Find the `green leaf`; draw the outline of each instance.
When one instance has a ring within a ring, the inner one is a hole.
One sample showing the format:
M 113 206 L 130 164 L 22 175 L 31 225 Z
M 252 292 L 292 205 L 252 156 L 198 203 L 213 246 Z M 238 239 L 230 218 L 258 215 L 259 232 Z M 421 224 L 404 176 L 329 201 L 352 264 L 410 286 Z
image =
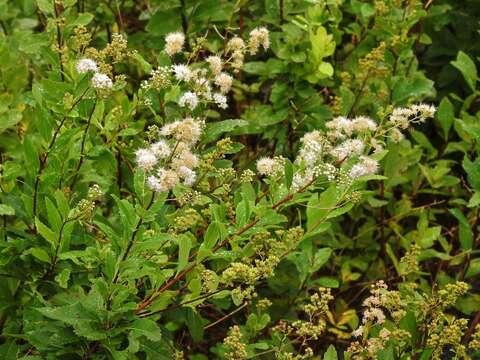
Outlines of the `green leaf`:
M 132 233 L 135 227 L 138 220 L 138 216 L 136 214 L 133 206 L 130 202 L 125 199 L 119 199 L 116 195 L 112 195 L 118 207 L 123 227 L 128 233 Z
M 195 310 L 191 308 L 187 308 L 186 311 L 187 311 L 186 318 L 186 323 L 191 335 L 194 342 L 200 342 L 203 338 L 203 334 L 204 332 L 203 327 L 203 323 L 202 319 Z
M 330 345 L 324 355 L 323 360 L 338 360 L 338 356 L 334 346 L 332 345 Z
M 293 166 L 292 162 L 288 159 L 285 159 L 285 164 L 284 168 L 285 176 L 285 184 L 288 190 L 289 189 L 290 189 L 293 179 Z
M 219 138 L 222 133 L 230 132 L 237 128 L 244 127 L 248 125 L 247 121 L 240 119 L 228 119 L 226 120 L 213 122 L 207 124 L 204 133 L 202 141 L 206 143 L 212 142 Z
M 472 229 L 467 219 L 459 209 L 449 209 L 449 212 L 458 220 L 459 224 L 459 239 L 461 246 L 463 250 L 468 250 L 472 249 L 474 236 Z
M 165 35 L 171 32 L 177 31 L 182 28 L 181 18 L 178 7 L 174 7 L 167 10 L 163 9 L 158 10 L 150 19 L 146 27 L 146 30 L 156 35 Z
M 462 165 L 464 169 L 467 174 L 467 178 L 469 183 L 476 191 L 480 191 L 480 157 L 479 157 L 473 161 L 471 161 L 466 155 L 463 160 Z
M 334 70 L 333 66 L 330 63 L 326 62 L 322 62 L 318 67 L 318 74 L 320 79 L 321 79 L 333 76 Z
M 457 59 L 450 63 L 461 72 L 465 80 L 472 91 L 475 92 L 476 88 L 476 84 L 478 77 L 476 66 L 474 62 L 467 54 L 461 51 L 457 55 Z
M 15 215 L 15 210 L 11 206 L 3 204 L 0 204 L 0 216 L 7 215 L 7 216 L 11 216 Z
M 403 102 L 410 98 L 418 99 L 424 96 L 432 94 L 434 90 L 433 86 L 434 82 L 426 78 L 420 74 L 415 75 L 417 76 L 406 78 L 408 77 L 403 77 L 398 80 L 395 84 L 393 90 L 393 100 L 396 105 Z
M 214 221 L 209 224 L 209 225 L 204 235 L 204 241 L 202 245 L 206 248 L 209 249 L 213 248 L 215 245 L 220 236 L 220 234 L 218 226 L 218 222 Z
M 307 230 L 310 231 L 319 225 L 323 221 L 325 220 L 329 212 L 333 210 L 337 202 L 337 197 L 336 188 L 334 184 L 326 190 L 318 197 L 317 193 L 313 194 L 309 200 L 307 206 Z
M 51 200 L 47 197 L 46 196 L 45 201 L 47 211 L 47 215 L 48 221 L 51 226 L 53 231 L 57 233 L 59 233 L 63 223 L 60 215 L 56 207 Z
M 38 8 L 43 12 L 46 14 L 52 14 L 54 10 L 54 0 L 36 0 Z
M 476 258 L 471 260 L 468 268 L 466 272 L 465 277 L 466 279 L 471 278 L 480 274 L 480 258 Z
M 191 240 L 186 234 L 182 234 L 181 236 L 180 234 L 178 241 L 178 245 L 179 249 L 178 256 L 177 275 L 179 273 L 187 266 L 188 262 L 189 255 L 192 244 L 191 245 Z
M 68 281 L 70 278 L 71 271 L 70 268 L 66 268 L 62 270 L 63 271 L 56 276 L 55 275 L 55 280 L 60 286 L 61 287 L 65 289 L 68 287 Z
M 312 273 L 317 271 L 325 264 L 326 264 L 330 257 L 332 253 L 332 249 L 330 248 L 323 248 L 321 249 L 320 249 L 315 252 L 312 266 L 310 270 Z
M 236 207 L 235 212 L 236 210 L 236 216 L 237 226 L 240 228 L 244 226 L 245 226 L 249 219 L 251 214 L 250 204 L 248 200 L 249 199 L 244 198 L 240 201 Z
M 161 331 L 159 327 L 156 322 L 150 319 L 146 318 L 137 319 L 132 323 L 130 327 L 136 335 L 142 335 L 152 341 L 157 341 L 161 340 Z
M 53 246 L 54 248 L 58 240 L 58 236 L 56 235 L 54 231 L 53 231 L 43 223 L 40 221 L 38 217 L 37 218 L 36 216 L 35 221 L 36 228 L 39 234 Z
M 45 250 L 41 248 L 36 247 L 27 250 L 22 254 L 26 255 L 30 254 L 39 260 L 46 263 L 50 263 L 51 260 L 49 255 Z
M 455 114 L 454 113 L 454 108 L 452 104 L 448 98 L 444 97 L 441 101 L 437 113 L 437 118 L 440 123 L 443 133 L 445 141 L 448 137 L 449 131 L 453 123 Z

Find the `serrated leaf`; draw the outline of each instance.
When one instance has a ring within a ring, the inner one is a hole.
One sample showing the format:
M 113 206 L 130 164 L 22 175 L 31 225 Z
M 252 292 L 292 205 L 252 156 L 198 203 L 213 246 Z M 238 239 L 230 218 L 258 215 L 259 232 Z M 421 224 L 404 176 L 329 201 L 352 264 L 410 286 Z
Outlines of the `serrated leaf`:
M 161 340 L 161 331 L 159 327 L 156 322 L 150 319 L 146 318 L 136 319 L 130 326 L 133 332 L 137 334 L 142 335 L 152 341 L 157 341 Z
M 333 345 L 330 345 L 324 355 L 323 360 L 338 360 L 338 356 L 336 351 Z

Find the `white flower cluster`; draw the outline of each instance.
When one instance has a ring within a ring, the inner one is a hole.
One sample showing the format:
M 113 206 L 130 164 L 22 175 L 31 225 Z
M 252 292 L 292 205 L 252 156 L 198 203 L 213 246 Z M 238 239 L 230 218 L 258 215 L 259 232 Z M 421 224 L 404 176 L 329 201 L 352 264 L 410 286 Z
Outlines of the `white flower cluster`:
M 258 52 L 260 45 L 266 50 L 268 49 L 270 45 L 269 32 L 265 27 L 254 28 L 250 33 L 249 46 L 249 50 L 251 55 L 255 55 Z
M 377 128 L 377 124 L 374 120 L 364 116 L 360 116 L 351 120 L 344 117 L 337 117 L 330 121 L 326 123 L 326 128 L 328 129 L 327 136 L 333 139 L 342 139 L 350 136 L 354 134 L 361 134 L 367 132 L 374 132 Z
M 97 89 L 102 89 L 104 90 L 113 88 L 113 83 L 109 76 L 100 72 L 96 63 L 94 60 L 87 58 L 83 58 L 78 61 L 76 65 L 76 69 L 78 73 L 82 74 L 90 72 L 93 72 L 94 74 L 91 80 L 92 86 Z
M 352 334 L 353 336 L 358 337 L 363 335 L 364 330 L 367 323 L 374 324 L 382 324 L 386 321 L 386 316 L 381 307 L 386 304 L 388 300 L 387 296 L 388 288 L 384 281 L 381 280 L 372 286 L 370 291 L 372 295 L 364 300 L 363 305 L 366 308 L 363 314 L 362 321 L 362 325 L 357 328 Z
M 390 123 L 397 128 L 406 129 L 410 124 L 415 123 L 424 122 L 427 118 L 431 118 L 435 116 L 436 108 L 432 105 L 426 104 L 420 103 L 422 104 L 415 104 L 409 107 L 405 108 L 395 108 L 389 118 Z
M 215 54 L 207 56 L 202 63 L 176 63 L 171 66 L 166 73 L 163 68 L 158 84 L 166 84 L 165 77 L 169 76 L 175 79 L 183 89 L 178 101 L 179 106 L 192 112 L 202 103 L 214 104 L 221 109 L 226 109 L 228 105 L 227 95 L 231 90 L 234 78 L 225 70 L 229 69 L 235 72 L 242 68 L 245 53 L 256 54 L 261 46 L 266 49 L 270 46 L 269 33 L 266 28 L 260 27 L 251 31 L 248 45 L 239 37 L 234 37 L 227 42 L 224 57 Z M 170 56 L 181 53 L 184 48 L 186 37 L 182 32 L 168 33 L 165 39 L 165 52 Z M 152 72 L 152 77 L 143 83 L 142 88 L 146 90 L 153 89 L 158 90 L 161 86 L 152 86 L 154 74 Z
M 374 153 L 382 152 L 384 143 L 380 137 L 388 135 L 391 139 L 398 142 L 404 137 L 399 128 L 403 129 L 414 123 L 422 122 L 435 115 L 435 107 L 431 105 L 420 104 L 405 108 L 394 109 L 389 119 L 390 128 L 379 129 L 377 122 L 367 116 L 359 116 L 353 119 L 349 119 L 345 117 L 337 117 L 325 123 L 326 132 L 315 130 L 305 134 L 301 140 L 301 146 L 294 162 L 296 170 L 293 176 L 292 191 L 298 190 L 312 182 L 319 176 L 324 176 L 330 181 L 337 181 L 343 185 L 351 184 L 352 181 L 364 176 L 375 174 L 378 170 L 379 164 L 377 160 L 368 155 L 372 147 Z M 257 161 L 257 170 L 260 175 L 271 176 L 284 176 L 283 168 L 279 170 L 278 164 L 273 159 L 263 158 Z M 265 169 L 273 169 L 275 165 L 275 170 L 266 171 Z
M 272 158 L 264 157 L 258 160 L 256 166 L 257 164 L 257 170 L 260 175 L 269 176 L 274 176 L 278 174 L 283 174 L 285 160 L 282 156 Z
M 164 125 L 159 132 L 161 138 L 159 141 L 152 144 L 147 148 L 137 150 L 136 155 L 136 161 L 138 166 L 148 174 L 147 181 L 148 186 L 154 191 L 159 192 L 169 191 L 174 187 L 181 182 L 187 186 L 192 186 L 196 180 L 196 174 L 195 170 L 199 165 L 199 159 L 192 151 L 193 146 L 200 140 L 204 124 L 202 121 L 188 117 L 185 119 Z

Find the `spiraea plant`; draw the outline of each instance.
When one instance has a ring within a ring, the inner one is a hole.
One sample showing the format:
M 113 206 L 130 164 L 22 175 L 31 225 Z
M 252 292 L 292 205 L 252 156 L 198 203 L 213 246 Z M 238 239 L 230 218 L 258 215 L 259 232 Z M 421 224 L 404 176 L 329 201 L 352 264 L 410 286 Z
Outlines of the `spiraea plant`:
M 472 94 L 460 105 L 461 95 L 450 94 L 437 109 L 433 82 L 428 80 L 415 54 L 430 42 L 422 30 L 423 22 L 446 12 L 446 6 L 418 1 L 280 1 L 166 0 L 136 1 L 40 0 L 33 2 L 0 2 L 0 69 L 4 91 L 0 98 L 0 359 L 190 359 L 326 359 L 469 359 L 480 354 L 478 276 L 478 154 L 477 124 L 468 112 L 476 106 L 476 67 L 461 54 L 452 65 L 459 70 Z

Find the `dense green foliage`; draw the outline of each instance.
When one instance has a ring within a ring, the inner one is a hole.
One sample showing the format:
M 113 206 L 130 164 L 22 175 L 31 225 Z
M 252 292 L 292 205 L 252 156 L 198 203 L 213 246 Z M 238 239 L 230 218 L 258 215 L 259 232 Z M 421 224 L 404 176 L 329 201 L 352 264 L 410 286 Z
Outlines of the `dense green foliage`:
M 0 0 L 0 336 L 0 359 L 386 359 L 480 359 L 480 88 L 478 84 L 480 3 L 474 0 L 101 0 Z

